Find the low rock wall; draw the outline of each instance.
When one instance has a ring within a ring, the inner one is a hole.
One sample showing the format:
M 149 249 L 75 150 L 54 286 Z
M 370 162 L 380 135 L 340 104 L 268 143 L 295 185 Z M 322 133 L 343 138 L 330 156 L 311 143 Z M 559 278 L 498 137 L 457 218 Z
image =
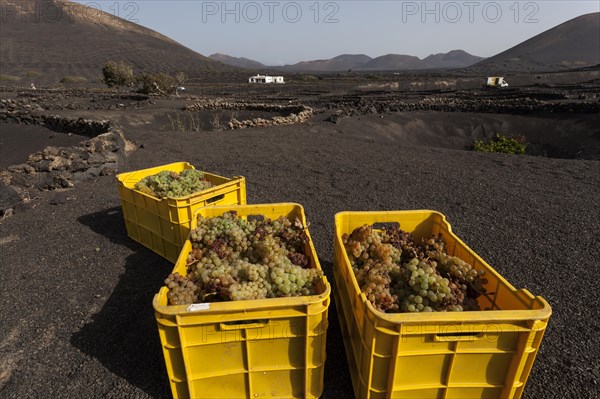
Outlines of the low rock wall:
M 184 111 L 217 110 L 248 110 L 257 111 L 276 112 L 282 114 L 287 114 L 287 116 L 280 115 L 268 119 L 264 118 L 256 118 L 244 120 L 233 119 L 225 125 L 228 130 L 281 125 L 299 124 L 307 121 L 314 115 L 315 111 L 310 107 L 303 105 L 289 105 L 258 103 L 236 102 L 230 102 L 223 100 L 207 100 L 184 106 Z

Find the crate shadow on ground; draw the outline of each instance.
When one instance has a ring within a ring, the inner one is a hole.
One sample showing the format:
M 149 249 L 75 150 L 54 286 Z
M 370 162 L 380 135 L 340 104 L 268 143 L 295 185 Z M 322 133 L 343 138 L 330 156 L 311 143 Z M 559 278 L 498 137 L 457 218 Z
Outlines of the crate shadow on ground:
M 170 390 L 151 300 L 163 283 L 164 278 L 174 267 L 166 260 L 128 238 L 122 216 L 120 206 L 109 209 L 80 217 L 78 221 L 95 232 L 108 238 L 111 242 L 131 249 L 136 252 L 126 258 L 124 271 L 112 293 L 101 310 L 92 317 L 92 321 L 84 326 L 71 337 L 71 344 L 83 352 L 93 357 L 103 364 L 109 371 L 123 378 L 152 397 L 170 397 Z M 115 210 L 119 215 L 116 223 Z
M 332 286 L 331 302 L 328 311 L 328 319 L 329 323 L 326 342 L 326 356 L 324 384 L 324 390 L 321 399 L 349 398 L 354 396 L 351 378 L 343 340 L 342 331 L 340 327 L 336 306 L 332 291 L 336 289 L 331 273 L 327 273 L 329 282 Z M 333 263 L 320 260 L 322 270 L 333 271 Z

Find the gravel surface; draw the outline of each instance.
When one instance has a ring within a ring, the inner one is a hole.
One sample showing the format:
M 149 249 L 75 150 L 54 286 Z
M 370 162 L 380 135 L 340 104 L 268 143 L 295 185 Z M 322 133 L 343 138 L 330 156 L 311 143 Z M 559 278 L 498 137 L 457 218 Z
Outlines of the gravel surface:
M 404 146 L 401 142 L 346 134 L 343 127 L 317 121 L 313 124 L 217 133 L 181 133 L 158 131 L 129 131 L 127 137 L 143 147 L 131 153 L 123 170 L 132 170 L 184 160 L 208 171 L 227 176 L 244 175 L 247 180 L 249 203 L 292 201 L 303 204 L 324 271 L 332 279 L 333 216 L 340 210 L 435 209 L 446 215 L 455 233 L 511 283 L 543 297 L 553 306 L 553 314 L 523 397 L 530 398 L 597 398 L 600 381 L 599 297 L 593 287 L 598 280 L 600 244 L 596 235 L 600 227 L 600 163 L 536 157 L 487 154 L 436 148 Z M 0 397 L 170 397 L 170 393 L 151 302 L 172 265 L 127 237 L 114 178 L 101 176 L 95 182 L 81 183 L 67 193 L 66 201 L 52 201 L 59 193 L 47 192 L 15 211 L 15 215 L 0 222 L 1 287 L 0 300 Z M 331 304 L 324 398 L 352 397 L 351 383 L 335 309 Z

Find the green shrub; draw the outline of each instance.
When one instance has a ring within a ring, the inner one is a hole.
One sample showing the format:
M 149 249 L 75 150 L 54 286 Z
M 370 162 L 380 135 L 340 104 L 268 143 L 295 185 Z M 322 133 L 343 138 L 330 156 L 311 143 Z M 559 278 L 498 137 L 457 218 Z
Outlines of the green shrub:
M 130 87 L 135 83 L 133 68 L 132 66 L 124 62 L 109 61 L 105 65 L 102 70 L 103 74 L 103 82 L 109 87 Z
M 41 72 L 35 71 L 29 71 L 24 75 L 27 77 L 36 78 L 34 77 L 39 77 L 43 74 Z
M 523 136 L 510 137 L 500 134 L 496 134 L 495 138 L 488 141 L 480 140 L 475 140 L 473 146 L 473 150 L 480 152 L 502 153 L 511 154 L 518 154 L 520 155 L 525 154 L 526 146 L 525 137 Z
M 297 76 L 298 80 L 305 81 L 316 81 L 320 80 L 319 77 L 312 75 L 302 74 L 300 74 Z
M 372 73 L 370 73 L 366 75 L 366 79 L 371 80 L 383 80 L 384 77 L 380 74 Z
M 177 79 L 170 75 L 163 73 L 157 74 L 145 74 L 137 77 L 138 84 L 141 84 L 141 88 L 139 90 L 140 93 L 149 94 L 161 94 L 165 95 L 174 93 L 176 88 Z
M 87 78 L 79 76 L 67 76 L 62 79 L 61 79 L 60 83 L 84 83 L 88 81 Z
M 0 81 L 12 81 L 10 82 L 18 81 L 21 79 L 20 77 L 11 75 L 0 75 Z

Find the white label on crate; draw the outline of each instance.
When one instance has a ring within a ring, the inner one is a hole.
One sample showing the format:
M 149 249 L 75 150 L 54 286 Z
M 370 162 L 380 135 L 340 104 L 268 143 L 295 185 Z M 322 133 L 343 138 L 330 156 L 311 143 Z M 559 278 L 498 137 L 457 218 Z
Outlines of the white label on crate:
M 196 304 L 191 304 L 188 308 L 187 310 L 190 312 L 196 311 L 209 310 L 210 308 L 210 304 L 208 303 L 200 303 Z

